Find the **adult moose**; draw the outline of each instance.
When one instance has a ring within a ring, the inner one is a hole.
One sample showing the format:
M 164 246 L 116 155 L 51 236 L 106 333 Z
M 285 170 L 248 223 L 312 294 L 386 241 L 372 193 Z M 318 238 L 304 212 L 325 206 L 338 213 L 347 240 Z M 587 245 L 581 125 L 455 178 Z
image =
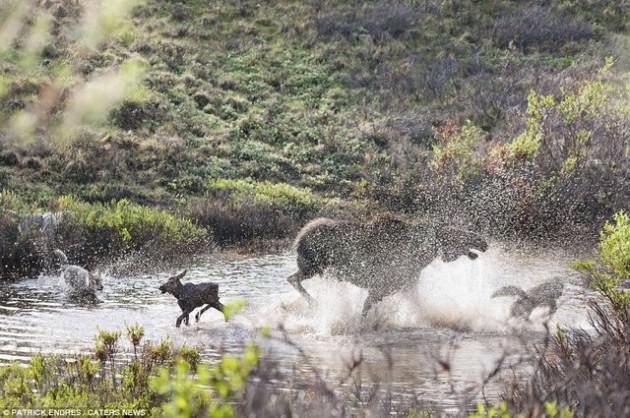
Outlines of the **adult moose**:
M 305 225 L 298 234 L 296 241 L 298 271 L 287 279 L 303 296 L 310 304 L 313 300 L 302 285 L 302 281 L 327 271 L 332 272 L 338 280 L 347 281 L 355 285 L 368 290 L 368 295 L 361 314 L 365 316 L 371 307 L 387 296 L 411 286 L 416 282 L 419 272 L 439 256 L 446 262 L 452 262 L 463 254 L 474 260 L 478 256 L 472 249 L 483 252 L 487 250 L 488 244 L 481 236 L 476 233 L 440 224 L 420 223 L 412 223 L 390 217 L 380 217 L 368 223 L 320 218 L 313 220 Z

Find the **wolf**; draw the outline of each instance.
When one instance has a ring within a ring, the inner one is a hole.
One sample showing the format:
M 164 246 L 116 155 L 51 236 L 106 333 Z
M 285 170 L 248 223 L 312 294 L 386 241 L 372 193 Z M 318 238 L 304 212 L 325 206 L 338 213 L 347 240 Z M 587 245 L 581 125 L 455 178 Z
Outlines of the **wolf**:
M 493 293 L 492 298 L 508 296 L 516 296 L 517 298 L 510 308 L 510 317 L 518 317 L 527 320 L 535 308 L 539 306 L 549 306 L 549 317 L 557 311 L 557 300 L 561 297 L 563 290 L 563 283 L 556 281 L 547 281 L 526 291 L 515 286 L 506 286 L 499 289 Z
M 81 293 L 86 293 L 94 295 L 96 291 L 103 290 L 103 284 L 100 276 L 92 273 L 81 266 L 69 264 L 67 256 L 60 249 L 54 249 L 53 254 L 60 266 L 65 282 L 74 292 Z

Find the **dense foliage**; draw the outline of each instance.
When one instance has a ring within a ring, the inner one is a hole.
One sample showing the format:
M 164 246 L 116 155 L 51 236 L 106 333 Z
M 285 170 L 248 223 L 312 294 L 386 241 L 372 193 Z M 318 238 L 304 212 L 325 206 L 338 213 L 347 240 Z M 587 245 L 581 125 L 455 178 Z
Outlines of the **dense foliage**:
M 34 356 L 25 368 L 17 364 L 0 367 L 0 410 L 80 410 L 84 416 L 92 415 L 89 411 L 109 410 L 110 414 L 136 411 L 144 416 L 183 418 L 210 416 L 214 418 L 225 418 L 237 416 L 231 403 L 237 400 L 251 370 L 258 362 L 258 348 L 249 345 L 240 358 L 225 354 L 217 364 L 212 366 L 200 363 L 198 350 L 191 347 L 174 348 L 168 339 L 157 344 L 146 343 L 140 348 L 143 330 L 137 325 L 128 328 L 127 336 L 134 348 L 133 356 L 120 360 L 120 333 L 102 331 L 97 335 L 94 356 L 83 355 L 66 358 L 55 356 L 46 357 L 39 355 Z
M 38 5 L 32 19 L 26 19 L 20 2 L 7 2 L 0 12 L 5 30 L 0 96 L 0 188 L 12 190 L 33 204 L 69 194 L 88 202 L 128 201 L 183 210 L 213 232 L 220 243 L 240 243 L 257 238 L 287 237 L 314 214 L 355 216 L 384 210 L 448 218 L 475 224 L 489 234 L 536 236 L 592 232 L 628 202 L 628 119 L 626 5 L 614 1 L 499 2 L 415 0 L 274 2 L 236 1 L 169 1 L 119 2 L 107 0 L 99 13 L 71 0 L 56 0 Z M 18 33 L 28 33 L 32 42 L 19 41 Z
M 596 416 L 609 417 L 626 416 L 630 412 L 626 398 L 630 393 L 630 382 L 627 371 L 630 366 L 628 351 L 630 344 L 630 300 L 627 285 L 630 278 L 630 220 L 626 213 L 620 212 L 614 216 L 614 223 L 606 223 L 601 232 L 600 241 L 595 260 L 577 261 L 573 267 L 584 274 L 586 280 L 603 298 L 590 301 L 593 332 L 571 329 L 569 324 L 560 328 L 543 344 L 536 345 L 534 353 L 536 360 L 532 376 L 524 383 L 517 383 L 504 394 L 510 410 L 519 413 L 530 412 L 531 416 L 550 415 L 547 408 L 550 401 L 561 410 L 571 411 L 574 416 Z
M 71 196 L 62 196 L 46 204 L 47 214 L 57 216 L 58 224 L 52 223 L 45 229 L 36 223 L 28 223 L 29 216 L 42 210 L 33 207 L 12 193 L 0 191 L 0 276 L 5 278 L 23 275 L 32 275 L 50 268 L 53 249 L 60 248 L 66 252 L 71 262 L 93 265 L 101 260 L 125 256 L 136 256 L 156 260 L 173 261 L 187 255 L 192 255 L 209 250 L 212 246 L 212 238 L 205 229 L 185 218 L 180 218 L 165 210 L 135 204 L 124 199 L 106 204 L 82 202 Z

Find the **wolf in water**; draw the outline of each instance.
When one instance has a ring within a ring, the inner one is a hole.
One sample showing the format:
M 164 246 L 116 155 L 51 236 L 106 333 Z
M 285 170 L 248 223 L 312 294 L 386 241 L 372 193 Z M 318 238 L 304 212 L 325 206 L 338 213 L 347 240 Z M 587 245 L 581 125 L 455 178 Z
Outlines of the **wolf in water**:
M 534 309 L 539 306 L 545 306 L 549 307 L 549 316 L 556 312 L 557 308 L 557 300 L 562 295 L 563 287 L 563 283 L 556 281 L 548 281 L 532 288 L 526 291 L 515 286 L 507 286 L 499 289 L 493 293 L 492 298 L 508 296 L 517 296 L 516 301 L 512 304 L 510 312 L 511 317 L 516 317 L 524 319 L 528 319 Z
M 67 256 L 60 249 L 54 249 L 53 254 L 60 266 L 65 282 L 74 292 L 94 295 L 96 291 L 103 290 L 103 284 L 100 276 L 92 273 L 80 266 L 69 264 Z
M 368 296 L 364 304 L 362 313 L 364 317 L 371 307 L 385 297 L 414 284 L 421 270 L 439 256 L 446 262 L 453 261 L 463 254 L 474 260 L 479 255 L 473 249 L 483 252 L 487 250 L 488 244 L 481 236 L 476 233 L 440 224 L 422 223 L 413 223 L 391 217 L 380 217 L 373 221 L 365 223 L 324 218 L 315 219 L 304 226 L 298 234 L 296 241 L 298 271 L 287 279 L 311 304 L 312 298 L 302 285 L 302 281 L 327 271 L 333 272 L 336 278 L 368 290 Z
M 190 283 L 182 284 L 181 279 L 186 275 L 187 271 L 186 270 L 175 276 L 169 278 L 167 282 L 161 285 L 158 289 L 163 293 L 170 293 L 176 298 L 182 313 L 176 320 L 176 327 L 180 327 L 182 320 L 189 326 L 189 314 L 195 309 L 204 305 L 207 305 L 195 314 L 195 319 L 198 322 L 202 314 L 210 308 L 215 308 L 224 314 L 224 306 L 219 300 L 218 292 L 219 288 L 218 284 L 210 282 L 197 284 Z

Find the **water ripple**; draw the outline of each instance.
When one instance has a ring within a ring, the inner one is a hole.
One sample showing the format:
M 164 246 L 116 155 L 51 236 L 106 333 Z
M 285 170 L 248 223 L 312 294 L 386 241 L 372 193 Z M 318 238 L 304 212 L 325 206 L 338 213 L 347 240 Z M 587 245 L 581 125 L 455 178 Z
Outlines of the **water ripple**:
M 126 323 L 144 325 L 146 338 L 155 341 L 168 337 L 175 343 L 199 347 L 204 357 L 213 359 L 225 352 L 240 352 L 245 341 L 256 339 L 283 369 L 309 373 L 310 367 L 292 347 L 275 340 L 259 340 L 257 330 L 260 326 L 282 324 L 292 338 L 313 357 L 315 365 L 334 376 L 357 351 L 362 351 L 371 374 L 378 376 L 387 372 L 384 368 L 383 353 L 388 350 L 394 356 L 393 385 L 402 389 L 413 387 L 416 393 L 433 394 L 440 402 L 450 377 L 465 386 L 479 381 L 482 372 L 491 368 L 493 361 L 507 350 L 514 359 L 520 355 L 520 340 L 513 335 L 508 316 L 511 298 L 490 299 L 491 293 L 503 285 L 512 284 L 527 288 L 547 280 L 566 280 L 567 286 L 553 320 L 575 326 L 589 326 L 583 302 L 593 296 L 577 286 L 566 266 L 571 257 L 561 254 L 549 253 L 533 256 L 513 253 L 497 248 L 490 250 L 473 263 L 465 258 L 450 264 L 435 261 L 419 275 L 416 289 L 386 298 L 365 322 L 361 318 L 361 307 L 367 291 L 327 278 L 314 278 L 304 283 L 319 304 L 310 309 L 285 280 L 295 270 L 295 255 L 290 253 L 240 259 L 217 256 L 205 263 L 189 267 L 186 280 L 193 282 L 213 281 L 219 283 L 222 300 L 245 299 L 248 307 L 230 323 L 225 323 L 220 313 L 209 310 L 198 324 L 191 317 L 191 327 L 174 328 L 179 311 L 173 296 L 160 293 L 157 287 L 176 271 L 122 277 L 104 276 L 104 289 L 95 300 L 78 300 L 70 296 L 60 277 L 44 276 L 9 284 L 0 284 L 0 363 L 15 361 L 23 362 L 36 353 L 64 354 L 91 352 L 98 329 L 123 331 Z M 443 376 L 434 369 L 435 358 L 445 355 L 444 348 L 454 344 L 459 348 L 451 353 L 453 368 L 450 376 Z M 533 340 L 541 335 L 542 326 L 540 322 L 520 326 Z M 124 348 L 131 349 L 129 343 L 123 342 Z

